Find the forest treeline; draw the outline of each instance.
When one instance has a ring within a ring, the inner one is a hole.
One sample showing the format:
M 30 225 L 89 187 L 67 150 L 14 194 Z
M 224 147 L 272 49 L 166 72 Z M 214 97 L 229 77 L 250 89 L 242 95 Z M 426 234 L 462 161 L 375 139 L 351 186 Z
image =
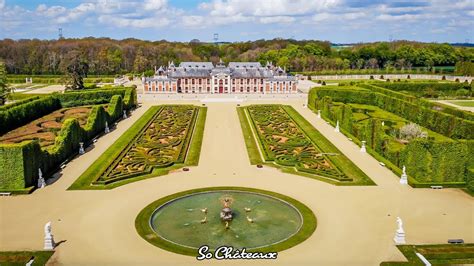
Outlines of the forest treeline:
M 177 63 L 184 61 L 209 61 L 218 62 L 221 58 L 224 62 L 235 61 L 259 61 L 263 63 L 270 61 L 283 67 L 290 71 L 299 71 L 314 72 L 328 70 L 367 69 L 410 69 L 414 67 L 424 67 L 428 70 L 434 66 L 447 66 L 462 65 L 464 69 L 473 69 L 466 66 L 466 62 L 471 67 L 474 59 L 474 48 L 462 47 L 455 47 L 448 44 L 424 43 L 403 41 L 360 44 L 349 47 L 331 47 L 330 42 L 320 41 L 301 41 L 280 39 L 230 43 L 217 45 L 209 43 L 192 42 L 188 43 L 179 42 L 157 41 L 153 42 L 134 39 L 116 40 L 105 38 L 83 38 L 77 39 L 43 40 L 34 39 L 30 40 L 14 40 L 8 39 L 0 40 L 0 60 L 4 60 L 8 74 L 64 74 L 71 62 L 77 58 L 88 64 L 89 74 L 99 75 L 148 72 L 156 66 L 166 65 L 169 60 Z

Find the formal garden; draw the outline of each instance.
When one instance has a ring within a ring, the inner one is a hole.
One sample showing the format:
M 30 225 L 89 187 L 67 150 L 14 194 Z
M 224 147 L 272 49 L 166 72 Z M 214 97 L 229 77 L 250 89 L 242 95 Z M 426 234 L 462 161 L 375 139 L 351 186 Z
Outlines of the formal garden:
M 0 107 L 0 132 L 2 136 L 0 144 L 0 164 L 2 171 L 0 186 L 0 191 L 19 193 L 28 193 L 37 186 L 40 170 L 46 179 L 58 171 L 63 164 L 79 153 L 82 142 L 83 147 L 89 146 L 96 137 L 113 127 L 114 123 L 123 117 L 124 112 L 132 110 L 136 105 L 136 92 L 134 88 L 118 88 L 107 90 L 94 90 L 54 94 L 43 97 L 32 97 L 7 105 Z
M 418 94 L 409 91 L 418 91 L 405 86 L 384 84 L 384 88 L 372 83 L 353 86 L 345 86 L 329 88 L 321 87 L 311 89 L 308 99 L 308 106 L 316 112 L 320 110 L 322 117 L 334 125 L 339 122 L 340 130 L 360 146 L 362 141 L 367 142 L 367 151 L 400 177 L 402 170 L 405 165 L 409 184 L 414 187 L 424 187 L 437 186 L 467 188 L 472 192 L 474 188 L 474 114 L 419 98 Z
M 373 185 L 374 183 L 330 142 L 290 106 L 282 105 L 252 105 L 237 108 L 250 159 L 252 164 L 263 164 L 277 167 L 285 172 L 298 174 L 315 178 L 334 184 L 353 185 Z
M 166 174 L 171 170 L 198 164 L 207 107 L 199 107 L 191 105 L 163 105 L 152 107 L 126 132 L 71 185 L 70 189 L 101 189 L 112 188 L 129 182 L 148 177 Z

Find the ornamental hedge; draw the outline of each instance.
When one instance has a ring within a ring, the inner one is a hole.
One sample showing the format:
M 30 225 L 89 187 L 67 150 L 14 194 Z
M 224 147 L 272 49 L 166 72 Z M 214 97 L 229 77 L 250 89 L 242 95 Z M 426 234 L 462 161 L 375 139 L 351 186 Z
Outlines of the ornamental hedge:
M 22 126 L 38 118 L 64 107 L 68 107 L 109 103 L 114 95 L 120 95 L 123 100 L 123 105 L 126 110 L 133 108 L 137 103 L 136 89 L 130 88 L 120 87 L 118 88 L 102 90 L 80 91 L 69 92 L 61 94 L 56 93 L 50 96 L 44 97 L 32 97 L 13 104 L 4 106 L 0 110 L 0 135 L 18 127 Z
M 388 95 L 376 92 L 360 89 L 337 89 L 315 88 L 310 91 L 308 98 L 308 106 L 316 109 L 315 104 L 316 98 L 322 98 L 326 96 L 330 97 L 335 102 L 365 104 L 376 106 L 382 109 L 395 114 L 445 136 L 456 139 L 474 139 L 474 121 L 462 118 L 440 111 L 425 107 L 418 102 L 409 102 L 399 98 L 392 97 Z
M 403 93 L 397 91 L 393 91 L 389 89 L 374 85 L 375 84 L 358 84 L 359 87 L 368 89 L 377 92 L 384 94 L 412 103 L 423 106 L 427 108 L 436 110 L 441 111 L 445 113 L 453 115 L 460 118 L 469 120 L 474 121 L 474 113 L 468 111 L 464 111 L 457 108 L 446 105 L 439 103 L 427 100 Z
M 54 145 L 46 149 L 42 149 L 37 141 L 27 141 L 16 144 L 0 144 L 0 191 L 13 191 L 22 190 L 36 185 L 38 176 L 38 168 L 40 168 L 46 177 L 59 168 L 60 164 L 71 157 L 77 155 L 80 142 L 90 143 L 94 137 L 104 131 L 106 120 L 111 124 L 120 118 L 124 107 L 130 108 L 134 107 L 136 98 L 135 89 L 126 89 L 134 91 L 128 93 L 122 92 L 127 97 L 124 101 L 120 94 L 110 96 L 110 102 L 106 111 L 102 105 L 93 106 L 85 126 L 81 127 L 77 119 L 73 118 L 68 119 L 63 123 Z M 40 110 L 43 115 L 48 110 L 56 109 L 61 107 L 60 99 L 72 97 L 66 93 L 66 97 L 62 98 L 57 95 L 46 97 L 28 102 L 23 105 L 16 106 L 6 110 L 10 117 L 22 117 L 26 121 L 36 116 L 35 105 Z M 4 117 L 2 122 L 7 121 Z M 79 100 L 75 102 L 79 105 Z
M 321 110 L 323 117 L 335 123 L 339 121 L 342 132 L 351 137 L 358 143 L 362 140 L 366 140 L 368 152 L 372 153 L 377 159 L 381 158 L 396 174 L 400 176 L 402 166 L 406 165 L 410 184 L 414 186 L 427 186 L 437 184 L 456 187 L 462 187 L 473 182 L 472 171 L 474 167 L 474 125 L 471 121 L 421 106 L 417 106 L 415 101 L 411 103 L 400 99 L 404 96 L 396 98 L 383 94 L 358 88 L 346 88 L 329 90 L 324 88 L 316 88 L 311 90 L 308 99 L 308 106 L 314 110 Z M 439 135 L 430 132 L 428 139 L 415 139 L 405 144 L 396 138 L 397 131 L 410 120 L 444 135 Z M 387 111 L 390 111 L 400 116 L 395 116 Z M 456 137 L 460 139 L 452 139 L 448 137 Z

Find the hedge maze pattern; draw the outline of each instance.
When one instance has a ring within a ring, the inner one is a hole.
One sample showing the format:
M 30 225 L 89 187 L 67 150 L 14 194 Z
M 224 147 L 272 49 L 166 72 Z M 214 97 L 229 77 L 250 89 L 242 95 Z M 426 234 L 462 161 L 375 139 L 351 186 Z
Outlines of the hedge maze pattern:
M 357 87 L 317 88 L 311 90 L 308 97 L 308 107 L 314 110 L 320 110 L 324 118 L 333 122 L 339 121 L 342 132 L 359 144 L 361 140 L 367 141 L 367 151 L 382 162 L 398 176 L 401 176 L 401 167 L 406 166 L 409 184 L 415 187 L 428 187 L 432 185 L 440 185 L 448 187 L 466 187 L 474 192 L 474 156 L 472 156 L 474 148 L 474 118 L 471 113 L 453 109 L 402 93 L 369 84 L 362 84 Z M 428 134 L 427 138 L 417 138 L 409 140 L 400 138 L 400 128 L 411 122 L 417 123 Z M 404 86 L 410 86 L 419 87 L 417 84 L 409 83 Z
M 136 136 L 104 173 L 94 184 L 107 184 L 116 181 L 130 178 L 151 173 L 156 168 L 165 168 L 177 163 L 184 163 L 199 109 L 200 108 L 188 105 L 171 105 L 161 107 L 143 129 Z
M 321 176 L 341 181 L 353 181 L 348 177 L 335 166 L 328 157 L 330 156 L 322 152 L 308 137 L 305 133 L 285 110 L 281 105 L 254 105 L 246 108 L 257 132 L 258 141 L 260 142 L 265 161 L 272 162 L 284 167 L 293 167 L 298 171 Z

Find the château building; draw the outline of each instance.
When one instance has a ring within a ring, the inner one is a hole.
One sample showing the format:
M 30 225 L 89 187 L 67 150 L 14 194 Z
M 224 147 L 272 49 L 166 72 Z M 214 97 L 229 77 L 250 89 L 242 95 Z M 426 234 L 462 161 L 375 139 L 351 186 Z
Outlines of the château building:
M 165 67 L 156 68 L 154 77 L 142 78 L 145 94 L 162 93 L 185 93 L 189 94 L 196 93 L 223 94 L 254 93 L 268 94 L 275 93 L 297 93 L 297 81 L 296 77 L 289 75 L 280 67 L 274 66 L 268 62 L 264 68 L 259 62 L 230 62 L 227 67 L 221 60 L 216 66 L 211 62 L 181 62 L 177 68 L 172 61 Z

